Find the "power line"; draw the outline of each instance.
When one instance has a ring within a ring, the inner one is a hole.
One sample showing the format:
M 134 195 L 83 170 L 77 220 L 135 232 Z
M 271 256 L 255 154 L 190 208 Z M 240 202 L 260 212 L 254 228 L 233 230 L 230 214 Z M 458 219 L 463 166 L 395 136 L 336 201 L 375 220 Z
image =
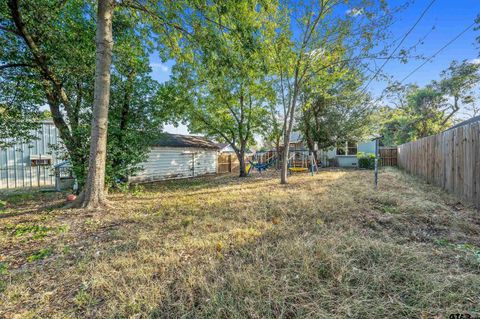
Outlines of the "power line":
M 475 22 L 470 25 L 448 42 L 425 61 L 419 66 L 412 71 L 398 83 L 401 84 L 408 78 L 421 68 L 427 63 L 431 61 L 433 59 L 446 48 L 454 42 L 466 32 L 475 25 Z M 386 89 L 383 89 L 379 97 L 372 102 L 370 103 L 374 104 L 381 100 L 385 91 L 388 88 L 384 88 Z
M 376 72 L 372 78 L 371 77 L 369 81 L 365 87 L 362 91 L 366 91 L 368 87 L 381 71 L 385 65 L 386 65 L 403 43 L 408 36 L 414 29 L 422 19 L 426 13 L 434 3 L 437 0 L 432 0 L 419 17 L 414 24 L 407 32 L 402 38 L 401 40 L 395 48 L 390 55 Z
M 433 59 L 446 48 L 459 38 L 471 28 L 475 25 L 475 22 L 471 24 L 461 32 L 448 42 L 420 65 L 412 71 L 405 77 L 400 81 L 400 85 L 402 83 L 408 78 L 421 68 L 427 63 L 431 61 Z

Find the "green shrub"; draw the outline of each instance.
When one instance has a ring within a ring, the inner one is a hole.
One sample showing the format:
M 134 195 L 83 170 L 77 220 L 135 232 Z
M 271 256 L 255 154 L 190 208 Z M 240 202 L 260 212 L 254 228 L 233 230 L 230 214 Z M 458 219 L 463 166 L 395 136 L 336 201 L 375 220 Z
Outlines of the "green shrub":
M 358 152 L 357 154 L 358 162 L 358 166 L 359 168 L 370 169 L 374 169 L 375 161 L 375 155 L 371 153 Z

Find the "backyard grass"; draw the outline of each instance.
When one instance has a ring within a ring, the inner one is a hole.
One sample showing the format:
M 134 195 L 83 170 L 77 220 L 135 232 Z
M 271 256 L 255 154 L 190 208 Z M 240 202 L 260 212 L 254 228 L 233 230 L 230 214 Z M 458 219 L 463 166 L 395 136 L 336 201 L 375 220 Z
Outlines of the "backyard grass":
M 152 184 L 134 188 L 128 193 L 113 193 L 109 197 L 115 208 L 104 212 L 87 212 L 80 210 L 59 210 L 65 196 L 53 193 L 15 194 L 0 196 L 0 318 L 325 318 L 447 318 L 453 313 L 480 315 L 480 213 L 462 204 L 451 195 L 394 169 L 386 169 L 381 172 L 378 192 L 373 191 L 371 171 L 349 170 L 325 170 L 314 176 L 299 174 L 292 176 L 288 185 L 280 185 L 274 172 L 241 179 L 231 176 L 221 176 Z

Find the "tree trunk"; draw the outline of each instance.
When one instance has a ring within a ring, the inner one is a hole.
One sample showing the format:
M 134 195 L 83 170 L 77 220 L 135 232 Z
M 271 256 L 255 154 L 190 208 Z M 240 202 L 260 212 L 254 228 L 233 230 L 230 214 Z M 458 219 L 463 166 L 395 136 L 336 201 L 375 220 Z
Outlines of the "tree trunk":
M 287 184 L 288 165 L 289 147 L 289 138 L 287 144 L 285 144 L 283 150 L 282 158 L 281 173 L 281 184 Z
M 245 159 L 246 141 L 242 141 L 240 147 L 240 149 L 236 150 L 236 154 L 239 161 L 239 177 L 245 177 L 247 176 Z
M 294 116 L 295 112 L 298 87 L 299 86 L 295 85 L 294 91 L 291 103 L 289 106 L 290 110 L 289 117 L 284 120 L 289 122 L 284 122 L 284 137 L 284 142 L 283 159 L 281 173 L 281 184 L 288 184 L 288 162 L 290 138 L 291 132 L 293 128 Z
M 110 92 L 110 84 L 111 66 L 113 42 L 112 32 L 113 0 L 98 0 L 96 40 L 96 58 L 95 81 L 93 113 L 91 132 L 91 139 L 88 174 L 84 190 L 82 196 L 80 196 L 80 207 L 91 209 L 99 208 L 107 204 L 105 193 L 105 172 L 108 116 L 108 112 Z
M 275 166 L 276 164 L 276 170 L 280 170 L 281 158 L 280 141 L 277 141 L 275 146 L 276 152 L 276 161 Z
M 239 168 L 240 174 L 239 172 L 239 177 L 245 177 L 247 176 L 246 167 L 245 159 L 244 155 L 244 151 L 239 151 L 241 152 L 237 153 L 237 157 L 239 161 Z

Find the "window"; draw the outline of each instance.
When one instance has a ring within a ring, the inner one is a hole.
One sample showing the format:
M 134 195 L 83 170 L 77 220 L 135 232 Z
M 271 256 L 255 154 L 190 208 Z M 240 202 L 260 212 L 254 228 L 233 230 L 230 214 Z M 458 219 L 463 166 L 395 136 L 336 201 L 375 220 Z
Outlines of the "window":
M 348 142 L 347 145 L 347 155 L 356 155 L 357 153 L 357 143 L 353 142 Z
M 338 145 L 337 143 L 336 151 L 336 155 L 346 155 L 345 148 L 345 143 L 339 143 Z
M 356 155 L 357 153 L 357 143 L 355 142 L 350 141 L 348 142 L 344 142 L 337 144 L 336 153 L 336 155 Z
M 39 166 L 48 166 L 52 165 L 52 159 L 50 156 L 46 155 L 31 155 L 30 158 L 32 167 Z

